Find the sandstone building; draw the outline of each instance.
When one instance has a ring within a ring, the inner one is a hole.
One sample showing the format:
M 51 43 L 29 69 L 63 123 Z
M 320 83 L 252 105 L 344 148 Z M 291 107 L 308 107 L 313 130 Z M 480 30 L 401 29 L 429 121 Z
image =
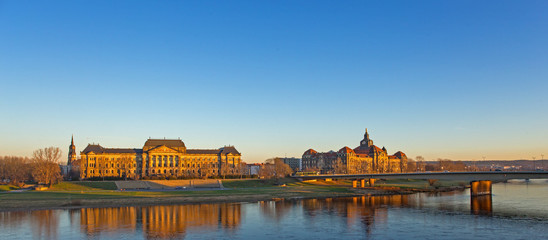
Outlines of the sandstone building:
M 170 139 L 148 139 L 142 148 L 106 148 L 97 144 L 90 144 L 80 153 L 81 157 L 80 166 L 80 179 L 86 179 L 100 177 L 138 178 L 155 176 L 160 177 L 204 177 L 218 175 L 218 176 L 235 174 L 241 161 L 241 154 L 232 146 L 227 146 L 217 149 L 187 149 L 183 141 Z
M 407 167 L 407 157 L 403 152 L 399 151 L 392 155 L 388 155 L 386 148 L 380 148 L 374 145 L 366 129 L 364 137 L 359 146 L 353 149 L 345 146 L 336 152 L 332 151 L 320 153 L 312 149 L 307 150 L 302 157 L 302 167 L 304 171 L 317 170 L 323 173 L 345 173 L 349 174 L 368 173 L 379 173 L 404 172 Z

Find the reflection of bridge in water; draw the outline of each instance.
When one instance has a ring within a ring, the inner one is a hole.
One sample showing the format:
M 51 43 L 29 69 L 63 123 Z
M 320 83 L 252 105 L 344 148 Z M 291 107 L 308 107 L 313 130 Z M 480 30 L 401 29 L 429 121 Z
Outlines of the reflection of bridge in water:
M 534 171 L 513 172 L 493 171 L 489 172 L 432 172 L 410 173 L 396 173 L 374 174 L 333 174 L 315 175 L 295 176 L 293 177 L 302 180 L 329 179 L 353 179 L 353 187 L 366 187 L 366 181 L 369 186 L 374 186 L 374 184 L 376 179 L 406 179 L 429 180 L 455 180 L 470 181 L 470 196 L 492 195 L 492 181 L 505 181 L 513 179 L 548 179 L 548 172 Z

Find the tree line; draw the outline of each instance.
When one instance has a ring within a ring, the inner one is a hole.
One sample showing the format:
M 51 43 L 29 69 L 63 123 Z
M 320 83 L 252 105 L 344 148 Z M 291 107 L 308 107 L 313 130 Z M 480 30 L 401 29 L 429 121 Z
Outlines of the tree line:
M 415 172 L 438 171 L 475 171 L 471 166 L 467 166 L 464 162 L 460 161 L 455 161 L 448 159 L 443 159 L 439 158 L 434 162 L 426 162 L 423 156 L 418 156 L 414 159 L 408 159 L 407 172 Z
M 62 177 L 59 162 L 63 151 L 56 147 L 50 147 L 34 151 L 31 158 L 15 156 L 0 156 L 0 182 L 5 184 L 8 183 L 19 187 L 23 186 L 25 182 L 33 182 L 50 186 L 62 180 Z
M 293 173 L 293 171 L 289 165 L 284 163 L 283 159 L 279 158 L 270 158 L 272 159 L 267 159 L 260 169 L 259 172 L 259 177 L 265 179 L 274 179 L 279 180 L 277 179 L 283 178 Z

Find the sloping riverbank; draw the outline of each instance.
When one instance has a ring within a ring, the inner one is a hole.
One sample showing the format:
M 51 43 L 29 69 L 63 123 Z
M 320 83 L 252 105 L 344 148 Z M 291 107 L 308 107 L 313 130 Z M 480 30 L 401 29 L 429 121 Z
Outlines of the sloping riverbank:
M 58 190 L 55 186 L 49 191 L 5 192 L 0 194 L 0 211 L 34 210 L 45 209 L 65 209 L 76 208 L 133 206 L 208 203 L 233 202 L 248 202 L 265 201 L 279 199 L 312 198 L 327 198 L 342 197 L 411 194 L 417 192 L 431 192 L 450 191 L 465 188 L 458 186 L 439 186 L 435 188 L 419 188 L 406 186 L 402 187 L 379 184 L 379 187 L 360 188 L 354 189 L 348 186 L 348 182 L 316 182 L 310 183 L 287 181 L 279 185 L 259 180 L 235 180 L 222 182 L 226 188 L 222 189 L 194 189 L 146 191 L 131 191 L 105 190 L 92 188 L 88 189 L 70 190 L 66 183 L 62 183 L 65 190 Z

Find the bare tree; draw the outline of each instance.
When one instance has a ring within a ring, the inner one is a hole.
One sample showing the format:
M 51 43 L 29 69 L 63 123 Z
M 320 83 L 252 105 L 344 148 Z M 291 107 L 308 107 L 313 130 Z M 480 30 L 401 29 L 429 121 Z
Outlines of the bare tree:
M 406 171 L 409 172 L 416 172 L 417 170 L 417 164 L 413 159 L 409 158 L 408 160 L 407 167 Z
M 335 174 L 346 174 L 347 172 L 347 165 L 345 164 L 344 163 L 340 157 L 337 157 L 335 164 L 334 169 Z
M 417 169 L 418 167 L 417 171 L 425 171 L 426 165 L 426 163 L 424 161 L 424 157 L 420 156 L 418 156 L 414 159 L 416 159 Z
M 206 179 L 210 176 L 212 167 L 211 164 L 212 163 L 204 162 L 201 166 L 199 171 L 200 175 L 201 178 Z
M 240 175 L 240 179 L 244 178 L 243 177 L 243 175 L 249 175 L 248 170 L 247 164 L 244 162 L 240 162 L 240 164 L 238 166 L 238 172 Z
M 220 165 L 220 171 L 223 178 L 224 180 L 226 176 L 227 175 L 229 174 L 231 169 L 230 168 L 229 164 L 224 162 L 221 162 Z
M 260 168 L 259 173 L 259 177 L 263 179 L 269 179 L 273 177 L 274 175 L 274 168 L 273 164 L 265 164 Z
M 278 158 L 272 158 L 266 160 L 264 165 L 261 169 L 260 175 L 265 178 L 273 178 L 277 179 L 285 177 L 289 175 L 293 172 L 290 166 L 284 163 L 282 159 Z
M 56 147 L 47 147 L 49 148 L 39 149 L 35 151 L 34 150 L 32 162 L 33 166 L 32 175 L 36 182 L 47 184 L 49 186 L 58 182 L 62 179 L 59 164 L 59 160 L 62 154 L 60 149 Z
M 24 181 L 31 180 L 31 170 L 30 161 L 28 158 L 24 157 L 8 156 L 0 157 L 0 181 L 4 180 L 8 181 L 12 184 L 20 187 L 24 185 Z
M 78 159 L 72 162 L 69 174 L 69 178 L 72 179 L 77 179 L 80 177 L 81 163 L 82 160 L 79 157 Z
M 96 162 L 97 166 L 96 170 L 97 169 L 99 171 L 100 177 L 102 177 L 103 182 L 105 179 L 106 173 L 108 169 L 108 166 L 107 159 L 106 159 L 102 157 L 98 157 Z
M 121 165 L 122 174 L 124 178 L 125 181 L 126 179 L 127 181 L 128 177 L 135 178 L 134 175 L 135 175 L 133 171 L 135 170 L 135 164 L 136 164 L 132 155 L 123 155 L 120 159 L 120 160 L 119 164 Z

